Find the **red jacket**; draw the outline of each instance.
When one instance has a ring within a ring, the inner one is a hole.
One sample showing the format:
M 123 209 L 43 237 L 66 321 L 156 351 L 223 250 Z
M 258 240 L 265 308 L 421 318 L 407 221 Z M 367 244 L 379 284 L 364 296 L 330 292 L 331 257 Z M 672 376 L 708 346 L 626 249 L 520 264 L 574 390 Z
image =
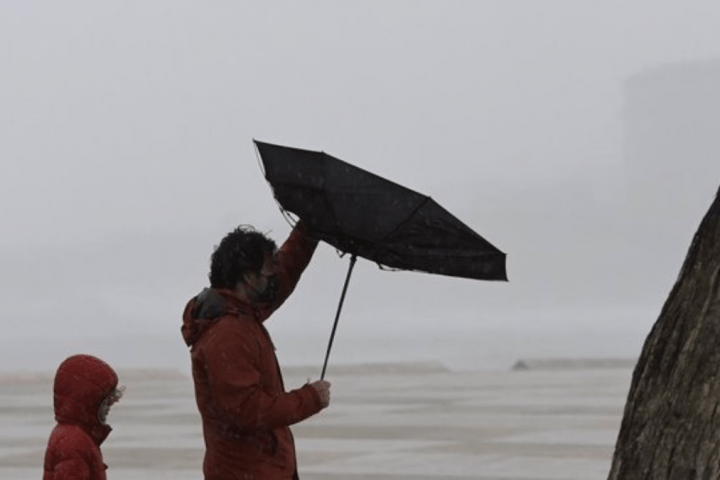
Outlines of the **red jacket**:
M 207 290 L 189 301 L 184 311 L 182 332 L 185 341 L 191 348 L 192 371 L 197 403 L 202 419 L 206 450 L 203 468 L 205 480 L 251 479 L 256 480 L 297 478 L 295 448 L 289 426 L 316 414 L 322 409 L 320 397 L 310 384 L 286 393 L 271 338 L 262 323 L 289 297 L 318 244 L 304 236 L 301 228 L 296 228 L 275 255 L 273 268 L 279 282 L 278 296 L 273 304 L 253 304 L 232 290 Z
M 101 404 L 117 387 L 118 377 L 111 367 L 101 360 L 88 355 L 75 355 L 65 360 L 58 369 L 54 383 L 54 408 L 57 424 L 50 435 L 45 455 L 43 480 L 106 480 L 106 466 L 103 462 L 100 446 L 112 429 L 100 421 L 99 414 Z

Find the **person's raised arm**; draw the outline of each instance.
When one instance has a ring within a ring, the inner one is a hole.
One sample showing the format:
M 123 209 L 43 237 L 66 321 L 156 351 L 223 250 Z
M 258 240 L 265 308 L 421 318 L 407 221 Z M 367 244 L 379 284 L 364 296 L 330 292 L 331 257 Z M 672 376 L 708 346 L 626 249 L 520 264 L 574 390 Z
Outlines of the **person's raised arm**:
M 296 286 L 303 272 L 308 265 L 315 251 L 318 244 L 318 240 L 313 238 L 309 233 L 304 222 L 301 219 L 295 226 L 288 238 L 278 250 L 275 255 L 273 261 L 273 273 L 277 275 L 278 285 L 278 293 L 276 298 L 272 305 L 272 310 L 277 309 L 289 296 Z

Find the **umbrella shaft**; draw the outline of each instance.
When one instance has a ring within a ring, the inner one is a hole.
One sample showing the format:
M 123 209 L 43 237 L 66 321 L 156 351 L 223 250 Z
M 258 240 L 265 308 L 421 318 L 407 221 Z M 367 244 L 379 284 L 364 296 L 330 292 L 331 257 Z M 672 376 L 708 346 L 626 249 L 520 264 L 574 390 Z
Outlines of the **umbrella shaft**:
M 330 353 L 334 339 L 338 323 L 339 318 L 342 308 L 347 290 L 352 271 L 356 261 L 356 255 L 352 255 L 341 296 L 336 314 L 331 334 L 328 345 L 324 363 L 320 379 L 324 379 L 325 374 Z

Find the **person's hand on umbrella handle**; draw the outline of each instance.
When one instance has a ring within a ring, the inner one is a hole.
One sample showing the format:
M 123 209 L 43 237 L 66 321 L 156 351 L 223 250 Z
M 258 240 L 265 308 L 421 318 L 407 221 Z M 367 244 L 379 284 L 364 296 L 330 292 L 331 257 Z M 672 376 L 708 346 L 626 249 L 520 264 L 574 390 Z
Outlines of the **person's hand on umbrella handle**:
M 330 389 L 331 383 L 325 380 L 319 380 L 309 384 L 315 389 L 319 396 L 321 400 L 321 404 L 323 409 L 329 405 L 330 399 Z

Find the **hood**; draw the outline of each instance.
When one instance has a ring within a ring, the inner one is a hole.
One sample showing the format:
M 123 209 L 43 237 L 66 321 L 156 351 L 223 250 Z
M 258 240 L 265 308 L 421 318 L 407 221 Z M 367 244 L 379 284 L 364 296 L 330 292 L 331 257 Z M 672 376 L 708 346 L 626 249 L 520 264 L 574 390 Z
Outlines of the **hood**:
M 183 313 L 183 323 L 181 331 L 186 344 L 191 347 L 205 332 L 216 321 L 220 318 L 227 315 L 245 315 L 258 316 L 258 310 L 262 309 L 263 305 L 254 305 L 246 299 L 240 298 L 235 291 L 228 289 L 218 289 L 206 288 L 188 302 Z
M 54 383 L 54 406 L 55 418 L 58 423 L 79 425 L 99 445 L 104 441 L 112 429 L 100 421 L 99 413 L 102 402 L 114 391 L 118 384 L 118 377 L 115 371 L 106 363 L 98 358 L 88 355 L 74 355 L 62 362 L 57 371 Z

